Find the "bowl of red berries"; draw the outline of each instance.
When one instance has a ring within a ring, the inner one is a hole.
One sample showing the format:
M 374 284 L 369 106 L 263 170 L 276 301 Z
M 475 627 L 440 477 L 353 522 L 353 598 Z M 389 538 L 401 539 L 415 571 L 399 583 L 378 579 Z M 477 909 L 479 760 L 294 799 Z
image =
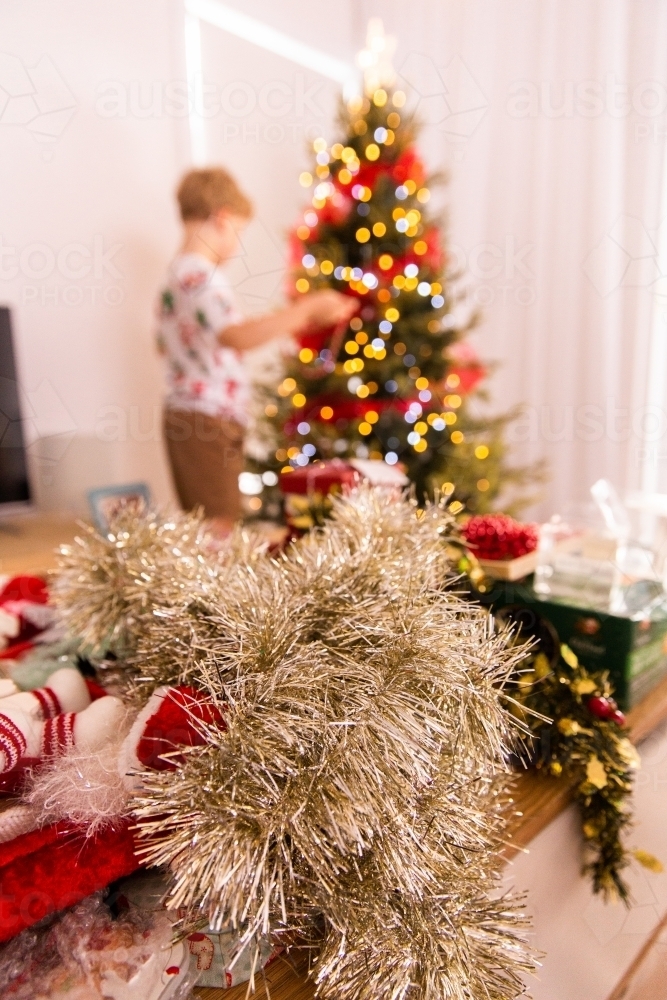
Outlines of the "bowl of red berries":
M 472 515 L 462 527 L 462 532 L 469 549 L 479 561 L 484 572 L 494 579 L 517 580 L 533 572 L 537 564 L 537 551 L 539 539 L 539 530 L 536 524 L 519 522 L 505 514 Z

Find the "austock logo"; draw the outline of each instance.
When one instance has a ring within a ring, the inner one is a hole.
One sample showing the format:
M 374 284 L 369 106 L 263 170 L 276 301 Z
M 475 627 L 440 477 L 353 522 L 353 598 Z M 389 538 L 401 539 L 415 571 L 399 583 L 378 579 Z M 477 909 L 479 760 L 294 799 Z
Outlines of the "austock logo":
M 446 66 L 438 68 L 430 57 L 412 52 L 400 68 L 399 74 L 408 91 L 417 119 L 425 125 L 435 128 L 454 144 L 454 153 L 456 157 L 463 155 L 463 144 L 473 136 L 488 108 L 488 100 L 466 64 L 457 54 Z
M 659 257 L 657 232 L 648 230 L 639 219 L 626 215 L 620 215 L 597 245 L 590 251 L 583 262 L 583 270 L 601 297 L 606 297 L 620 288 L 651 288 L 655 291 L 660 291 L 666 277 L 661 270 Z
M 4 126 L 22 126 L 40 143 L 52 144 L 61 136 L 75 112 L 77 106 L 75 98 L 50 57 L 44 56 L 33 66 L 28 68 L 18 56 L 0 52 L 0 124 Z

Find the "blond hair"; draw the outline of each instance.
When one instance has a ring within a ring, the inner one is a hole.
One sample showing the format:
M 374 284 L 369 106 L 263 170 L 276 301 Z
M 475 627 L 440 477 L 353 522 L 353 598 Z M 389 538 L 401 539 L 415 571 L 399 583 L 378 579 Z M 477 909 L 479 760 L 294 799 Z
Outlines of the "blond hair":
M 251 201 L 242 191 L 231 174 L 221 167 L 194 169 L 185 174 L 179 184 L 176 195 L 180 210 L 181 217 L 184 222 L 194 220 L 205 220 L 218 210 L 226 209 L 233 214 L 249 219 L 253 213 L 253 206 Z

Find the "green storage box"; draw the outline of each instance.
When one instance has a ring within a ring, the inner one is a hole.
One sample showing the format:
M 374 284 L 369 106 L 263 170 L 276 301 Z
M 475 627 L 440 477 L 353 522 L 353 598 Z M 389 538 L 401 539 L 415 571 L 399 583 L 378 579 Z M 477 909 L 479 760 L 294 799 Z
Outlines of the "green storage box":
M 621 708 L 628 709 L 644 698 L 667 673 L 667 602 L 652 607 L 644 618 L 640 613 L 628 617 L 538 598 L 528 580 L 517 583 L 498 583 L 483 601 L 495 610 L 511 605 L 519 605 L 533 610 L 553 625 L 561 641 L 571 648 L 585 667 L 592 671 L 607 670 L 615 689 L 615 698 Z

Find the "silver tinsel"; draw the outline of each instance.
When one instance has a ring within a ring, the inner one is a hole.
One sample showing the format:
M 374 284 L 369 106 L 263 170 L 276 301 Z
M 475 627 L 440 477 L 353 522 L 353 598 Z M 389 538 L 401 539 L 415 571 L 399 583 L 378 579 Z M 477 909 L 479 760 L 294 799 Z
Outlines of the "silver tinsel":
M 513 742 L 513 721 L 503 703 L 503 687 L 519 655 L 491 626 L 488 614 L 455 596 L 447 544 L 455 525 L 443 505 L 420 510 L 407 498 L 364 487 L 335 502 L 332 520 L 274 559 L 240 534 L 223 554 L 208 553 L 198 522 L 185 519 L 166 525 L 153 515 L 124 525 L 108 540 L 83 539 L 77 553 L 68 552 L 60 584 L 61 603 L 91 644 L 120 638 L 127 651 L 123 671 L 133 693 L 185 679 L 203 689 L 224 714 L 228 729 L 208 728 L 206 746 L 190 750 L 176 772 L 152 772 L 136 805 L 147 861 L 169 865 L 174 877 L 168 905 L 185 910 L 184 926 L 231 921 L 242 928 L 248 946 L 264 932 L 296 934 L 320 949 L 313 970 L 321 995 L 332 1000 L 472 1000 L 508 1000 L 522 994 L 522 973 L 533 968 L 521 900 L 498 895 L 507 787 L 504 759 Z
M 59 570 L 53 589 L 53 600 L 58 606 L 70 633 L 80 639 L 82 649 L 132 701 L 146 701 L 156 686 L 188 682 L 196 667 L 197 651 L 189 641 L 188 615 L 194 616 L 201 631 L 208 609 L 216 607 L 221 594 L 229 590 L 238 571 L 263 555 L 267 545 L 253 532 L 238 528 L 222 548 L 207 534 L 201 514 L 175 514 L 167 519 L 150 510 L 138 515 L 129 508 L 119 511 L 109 531 L 103 535 L 91 526 L 81 525 L 82 534 L 60 549 Z M 145 632 L 151 629 L 156 614 L 167 618 L 172 614 L 178 625 L 166 640 L 167 650 L 155 650 L 150 640 L 146 649 L 140 649 Z

